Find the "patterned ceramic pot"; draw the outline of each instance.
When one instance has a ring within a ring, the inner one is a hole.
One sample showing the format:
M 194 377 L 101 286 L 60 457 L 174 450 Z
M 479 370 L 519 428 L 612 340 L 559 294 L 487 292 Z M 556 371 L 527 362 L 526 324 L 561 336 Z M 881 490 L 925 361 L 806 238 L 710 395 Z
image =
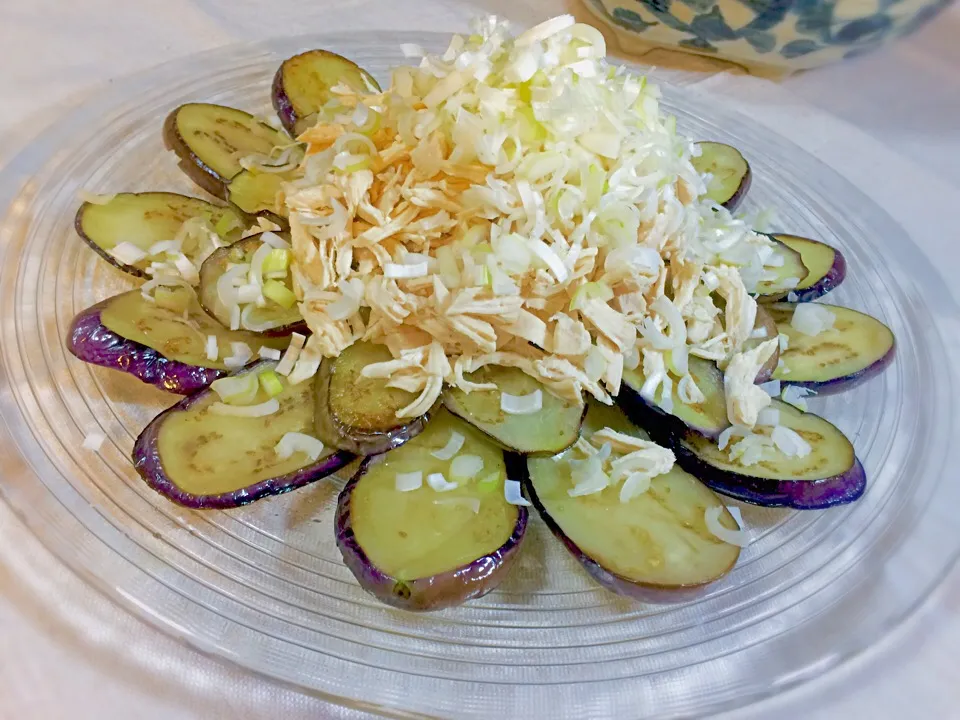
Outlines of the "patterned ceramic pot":
M 758 74 L 782 74 L 815 67 L 870 51 L 894 38 L 910 33 L 948 5 L 951 0 L 583 0 L 590 10 L 613 27 L 622 50 L 656 62 L 658 54 L 654 47 L 675 47 L 717 60 L 716 64 L 733 63 Z

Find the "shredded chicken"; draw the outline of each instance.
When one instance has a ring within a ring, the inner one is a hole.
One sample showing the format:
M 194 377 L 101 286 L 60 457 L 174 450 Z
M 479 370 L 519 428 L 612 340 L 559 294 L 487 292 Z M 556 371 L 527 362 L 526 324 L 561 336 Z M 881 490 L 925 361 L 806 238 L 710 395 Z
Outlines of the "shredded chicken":
M 731 423 L 751 428 L 755 426 L 759 412 L 771 403 L 771 398 L 767 392 L 755 384 L 755 380 L 761 368 L 772 356 L 778 346 L 778 340 L 774 338 L 761 343 L 751 350 L 737 353 L 728 362 L 724 375 L 728 417 Z
M 300 373 L 308 372 L 318 356 L 334 356 L 358 339 L 386 345 L 395 359 L 363 371 L 419 395 L 399 416 L 420 415 L 436 401 L 445 382 L 469 392 L 492 390 L 491 383 L 472 382 L 469 374 L 490 363 L 517 367 L 563 398 L 579 398 L 584 391 L 605 403 L 620 392 L 626 355 L 643 357 L 644 395 L 689 403 L 703 402 L 703 394 L 679 362 L 688 354 L 727 363 L 730 420 L 750 426 L 763 403 L 748 374 L 761 354 L 739 352 L 752 331 L 757 308 L 738 268 L 723 259 L 741 248 L 753 254 L 771 243 L 702 199 L 706 186 L 689 161 L 690 142 L 652 134 L 636 107 L 655 114 L 656 92 L 619 70 L 602 83 L 585 74 L 577 85 L 632 98 L 617 111 L 619 140 L 616 153 L 581 129 L 566 135 L 557 123 L 569 115 L 561 94 L 573 91 L 556 64 L 542 68 L 559 97 L 537 87 L 529 98 L 520 98 L 515 80 L 503 81 L 520 52 L 501 25 L 483 22 L 475 37 L 457 40 L 444 57 L 426 56 L 418 68 L 398 67 L 386 92 L 365 95 L 340 84 L 333 91 L 347 114 L 321 120 L 297 139 L 307 147 L 302 165 L 282 194 L 290 219 L 293 288 L 312 335 Z M 602 47 L 571 40 L 563 24 L 532 44 L 568 63 L 566 48 L 580 47 L 576 66 L 607 74 Z M 354 291 L 359 298 L 353 318 L 332 319 L 326 309 Z M 369 115 L 376 115 L 375 131 L 359 127 Z M 596 135 L 611 122 L 605 119 L 591 131 Z M 663 468 L 665 456 L 650 467 Z
M 653 442 L 620 432 L 607 426 L 593 433 L 588 442 L 581 437 L 573 448 L 585 459 L 572 461 L 574 487 L 567 492 L 574 497 L 602 492 L 606 487 L 620 485 L 619 500 L 624 503 L 649 489 L 654 478 L 668 472 L 673 468 L 675 457 L 672 451 Z

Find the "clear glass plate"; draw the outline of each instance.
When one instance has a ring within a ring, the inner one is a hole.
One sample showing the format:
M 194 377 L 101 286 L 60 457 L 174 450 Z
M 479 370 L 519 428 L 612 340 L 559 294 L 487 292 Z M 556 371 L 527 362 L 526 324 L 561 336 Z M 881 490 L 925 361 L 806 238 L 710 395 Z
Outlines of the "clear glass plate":
M 64 114 L 0 172 L 0 281 L 2 366 L 0 448 L 4 461 L 1 495 L 40 539 L 81 576 L 139 616 L 195 647 L 342 703 L 388 713 L 502 717 L 517 711 L 547 717 L 688 717 L 745 704 L 824 674 L 870 646 L 918 605 L 955 561 L 960 543 L 954 508 L 960 506 L 960 485 L 949 480 L 946 462 L 956 426 L 957 381 L 941 337 L 960 315 L 937 273 L 887 214 L 829 168 L 747 118 L 675 87 L 666 87 L 665 101 L 687 134 L 734 143 L 750 159 L 756 173 L 750 203 L 778 208 L 782 229 L 823 239 L 843 249 L 849 261 L 849 278 L 829 299 L 876 315 L 893 328 L 899 342 L 898 359 L 881 377 L 850 393 L 813 402 L 815 408 L 847 432 L 870 475 L 869 490 L 859 503 L 822 512 L 800 513 L 743 506 L 744 518 L 757 536 L 731 574 L 694 601 L 651 606 L 627 601 L 598 588 L 535 520 L 517 568 L 499 590 L 462 608 L 416 616 L 384 607 L 362 592 L 342 563 L 333 539 L 332 520 L 340 479 L 227 512 L 196 512 L 175 506 L 144 486 L 128 458 L 137 433 L 171 398 L 121 374 L 84 365 L 67 354 L 62 338 L 74 313 L 131 284 L 84 246 L 71 229 L 80 188 L 101 192 L 160 189 L 197 193 L 163 149 L 159 128 L 166 113 L 180 102 L 204 99 L 258 111 L 268 108 L 270 79 L 281 58 L 310 47 L 329 47 L 356 60 L 384 80 L 402 41 L 442 50 L 446 37 L 433 34 L 362 34 L 303 37 L 222 49 L 174 62 L 121 81 Z M 80 449 L 90 431 L 102 431 L 108 438 L 99 454 Z

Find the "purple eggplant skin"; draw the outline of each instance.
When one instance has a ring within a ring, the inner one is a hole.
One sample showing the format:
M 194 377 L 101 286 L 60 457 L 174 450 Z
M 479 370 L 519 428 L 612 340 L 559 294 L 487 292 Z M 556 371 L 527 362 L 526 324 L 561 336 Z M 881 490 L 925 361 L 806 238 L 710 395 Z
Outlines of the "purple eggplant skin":
M 704 595 L 713 582 L 697 585 L 678 587 L 660 587 L 638 584 L 603 567 L 582 550 L 570 537 L 566 535 L 547 510 L 538 496 L 528 471 L 526 457 L 515 453 L 505 453 L 505 460 L 509 477 L 520 481 L 525 495 L 537 511 L 540 517 L 554 536 L 598 584 L 615 593 L 638 601 L 657 604 L 673 603 L 694 600 Z
M 90 239 L 83 227 L 83 215 L 88 203 L 84 203 L 78 210 L 74 222 L 74 228 L 76 232 L 85 243 L 105 261 L 115 268 L 132 276 L 140 278 L 147 278 L 146 272 L 132 265 L 127 265 L 122 263 L 105 250 Z
M 752 184 L 753 174 L 748 162 L 747 164 L 747 171 L 734 194 L 727 199 L 722 205 L 726 209 L 731 212 L 736 211 L 745 198 Z
M 631 421 L 651 435 L 655 441 L 661 442 L 666 438 L 685 433 L 689 428 L 709 438 L 717 438 L 729 425 L 726 415 L 726 407 L 724 402 L 721 409 L 722 415 L 716 414 L 712 423 L 708 425 L 704 423 L 690 424 L 676 415 L 667 412 L 654 403 L 643 398 L 636 387 L 631 386 L 625 377 L 615 401 Z M 713 389 L 712 384 L 722 388 L 723 376 L 715 364 L 703 361 L 703 370 L 697 370 L 695 374 L 699 387 L 709 396 Z M 705 372 L 710 374 L 712 383 L 701 377 Z M 679 400 L 675 397 L 675 407 Z
M 456 569 L 428 577 L 402 581 L 383 572 L 374 565 L 356 539 L 351 522 L 351 500 L 354 490 L 369 467 L 382 459 L 383 454 L 366 458 L 339 495 L 335 521 L 335 539 L 344 561 L 363 589 L 388 605 L 405 610 L 419 612 L 438 610 L 462 604 L 468 600 L 480 597 L 491 591 L 504 580 L 517 557 L 526 531 L 529 513 L 525 507 L 518 507 L 518 516 L 513 532 L 501 547 L 486 555 Z
M 108 329 L 101 321 L 101 311 L 109 299 L 80 312 L 73 320 L 67 338 L 67 346 L 71 353 L 84 362 L 130 374 L 145 383 L 167 392 L 186 395 L 202 390 L 215 380 L 228 373 L 219 369 L 195 366 L 168 359 L 156 350 L 121 336 Z
M 372 456 L 377 455 L 398 447 L 420 434 L 440 405 L 439 400 L 423 415 L 403 421 L 397 419 L 397 425 L 385 431 L 366 430 L 350 426 L 340 422 L 330 409 L 330 389 L 335 359 L 323 359 L 316 378 L 316 406 L 315 425 L 317 436 L 330 445 L 360 455 Z
M 662 444 L 663 441 L 686 431 L 688 427 L 681 419 L 666 412 L 652 403 L 645 400 L 638 391 L 623 382 L 615 399 L 616 403 L 633 423 L 647 431 L 655 441 Z M 716 438 L 723 429 L 697 427 L 696 430 L 707 437 Z
M 265 497 L 286 493 L 324 478 L 346 466 L 355 458 L 352 454 L 340 451 L 319 459 L 316 463 L 279 477 L 270 478 L 235 491 L 213 495 L 198 495 L 186 492 L 173 483 L 164 471 L 158 445 L 160 430 L 166 417 L 173 413 L 188 410 L 203 398 L 204 393 L 198 392 L 184 399 L 155 417 L 138 436 L 132 453 L 135 469 L 148 486 L 179 505 L 195 509 L 225 509 L 243 506 Z
M 302 88 L 292 89 L 286 86 L 290 79 L 284 75 L 287 70 L 298 71 L 299 67 L 306 66 L 310 68 L 314 77 L 322 76 L 321 65 L 328 74 L 331 67 L 335 67 L 344 82 L 359 87 L 361 81 L 369 92 L 379 91 L 379 87 L 374 78 L 352 61 L 335 53 L 320 49 L 314 49 L 299 54 L 285 60 L 278 69 L 273 79 L 271 93 L 273 106 L 283 126 L 295 138 L 305 127 L 297 127 L 311 114 L 298 112 L 293 95 L 302 92 Z M 321 98 L 314 97 L 312 101 L 322 106 Z
M 892 364 L 896 354 L 896 345 L 892 344 L 889 350 L 880 358 L 869 366 L 855 373 L 826 381 L 794 381 L 787 379 L 780 380 L 783 386 L 793 386 L 804 388 L 822 396 L 837 394 L 850 390 L 861 385 L 881 373 Z
M 297 133 L 297 123 L 300 118 L 297 113 L 289 96 L 285 91 L 283 77 L 283 65 L 276 72 L 272 81 L 271 92 L 273 107 L 283 126 L 290 134 L 296 137 Z
M 881 328 L 889 344 L 885 351 L 868 365 L 852 372 L 835 377 L 818 380 L 794 380 L 789 373 L 783 374 L 779 372 L 774 373 L 783 386 L 791 385 L 812 391 L 819 395 L 830 395 L 848 391 L 864 383 L 882 373 L 894 361 L 896 354 L 896 339 L 891 330 L 876 319 L 859 312 L 846 308 L 825 304 L 821 306 L 833 310 L 838 316 L 837 324 L 842 327 L 848 323 L 856 323 L 861 316 L 870 324 L 875 324 Z M 770 306 L 770 311 L 775 320 L 782 325 L 788 324 L 797 304 L 776 304 Z M 842 340 L 842 333 L 841 340 L 826 338 L 825 345 L 837 346 Z M 792 350 L 789 345 L 783 359 L 789 364 Z M 803 347 L 795 338 L 791 336 L 793 350 Z M 826 362 L 824 367 L 838 371 L 837 365 Z M 785 327 L 784 332 L 789 334 L 791 328 Z M 815 359 L 819 354 L 811 354 Z M 824 336 L 820 335 L 812 341 Z
M 712 141 L 700 141 L 696 144 L 701 148 L 701 156 L 692 159 L 695 168 L 700 172 L 713 172 L 724 169 L 724 163 L 728 170 L 732 169 L 731 162 L 739 166 L 738 184 L 734 191 L 726 196 L 720 205 L 731 212 L 736 210 L 745 197 L 752 183 L 752 170 L 746 158 L 735 148 L 729 145 Z M 707 196 L 716 201 L 721 198 L 711 196 L 709 190 Z
M 228 199 L 227 187 L 229 183 L 229 178 L 223 178 L 214 170 L 193 154 L 177 128 L 177 114 L 180 106 L 169 113 L 164 122 L 162 132 L 163 141 L 166 149 L 175 153 L 178 158 L 178 166 L 190 180 L 203 190 L 220 199 L 224 200 Z
M 785 244 L 803 255 L 804 250 L 811 247 L 824 246 L 819 250 L 824 251 L 828 249 L 833 251 L 833 261 L 829 268 L 818 277 L 815 281 L 809 277 L 802 283 L 804 285 L 812 281 L 808 287 L 797 287 L 789 297 L 792 302 L 811 302 L 825 295 L 840 285 L 846 277 L 847 265 L 844 255 L 836 248 L 812 239 L 780 233 L 772 236 L 777 240 Z
M 677 464 L 715 492 L 752 504 L 764 507 L 781 507 L 802 510 L 824 509 L 853 502 L 860 498 L 865 491 L 867 483 L 866 473 L 859 459 L 855 458 L 853 466 L 843 473 L 819 480 L 782 481 L 753 477 L 720 469 L 703 461 L 681 442 L 674 442 L 671 446 L 675 454 Z

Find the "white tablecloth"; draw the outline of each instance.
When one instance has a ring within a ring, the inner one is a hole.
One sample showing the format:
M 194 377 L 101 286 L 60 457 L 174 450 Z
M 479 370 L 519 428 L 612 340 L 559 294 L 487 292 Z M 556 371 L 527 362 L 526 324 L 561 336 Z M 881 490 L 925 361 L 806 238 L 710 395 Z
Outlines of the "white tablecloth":
M 110 601 L 83 585 L 34 539 L 4 505 L 0 504 L 0 718 L 126 718 L 176 720 L 183 718 L 309 718 L 341 716 L 319 700 L 251 676 L 237 668 L 191 651 L 116 608 Z M 953 210 L 960 205 L 960 6 L 956 5 L 922 31 L 884 52 L 776 84 L 751 78 L 701 77 L 697 81 L 704 92 L 724 94 L 759 122 L 771 126 L 835 168 L 891 213 L 940 267 L 960 261 Z M 7 140 L 28 136 L 40 112 L 117 77 L 170 59 L 233 42 L 297 33 L 355 29 L 462 30 L 471 15 L 492 11 L 525 25 L 569 9 L 586 18 L 574 0 L 475 0 L 463 4 L 433 0 L 93 0 L 5 0 L 0 3 L 0 128 Z M 830 718 L 960 718 L 960 572 L 953 572 L 929 603 L 868 656 L 819 683 L 731 717 Z

